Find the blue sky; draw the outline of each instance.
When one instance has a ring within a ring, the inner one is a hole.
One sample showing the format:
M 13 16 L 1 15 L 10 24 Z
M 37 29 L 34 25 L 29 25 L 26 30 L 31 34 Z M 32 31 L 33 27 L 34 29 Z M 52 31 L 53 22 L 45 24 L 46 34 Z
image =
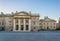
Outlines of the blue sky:
M 60 0 L 0 0 L 0 12 L 3 11 L 1 12 L 8 13 L 18 11 L 27 11 L 27 12 L 31 11 L 33 13 L 39 13 L 42 19 L 44 16 L 48 16 L 53 19 L 58 20 L 58 19 L 60 16 Z

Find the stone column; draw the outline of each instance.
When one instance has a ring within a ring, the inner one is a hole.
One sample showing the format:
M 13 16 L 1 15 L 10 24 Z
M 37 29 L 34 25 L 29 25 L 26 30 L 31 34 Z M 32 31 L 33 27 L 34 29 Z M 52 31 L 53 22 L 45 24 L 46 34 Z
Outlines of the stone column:
M 15 23 L 15 19 L 13 19 L 13 30 L 14 32 L 16 28 Z
M 18 19 L 19 27 L 19 32 L 20 30 L 20 19 Z
M 24 21 L 24 31 L 26 31 L 25 28 L 26 30 L 25 25 L 25 18 Z
M 31 31 L 31 19 L 29 19 L 29 31 Z

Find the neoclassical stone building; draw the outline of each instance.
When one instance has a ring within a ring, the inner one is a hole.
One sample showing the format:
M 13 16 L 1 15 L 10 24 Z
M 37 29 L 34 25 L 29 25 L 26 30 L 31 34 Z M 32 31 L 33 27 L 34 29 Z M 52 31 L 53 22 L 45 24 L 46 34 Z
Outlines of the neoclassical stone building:
M 59 18 L 59 22 L 58 20 L 59 26 L 60 29 L 60 16 Z
M 40 24 L 39 22 L 40 26 L 40 29 L 47 30 L 56 30 L 56 20 L 51 19 L 46 16 L 45 15 L 44 19 L 40 19 Z
M 60 30 L 60 18 L 59 16 L 58 22 L 56 26 L 56 29 L 59 30 Z
M 38 31 L 39 29 L 39 17 L 41 17 L 37 14 L 34 14 L 23 11 L 19 12 L 18 12 L 10 14 L 3 14 L 3 12 L 0 16 L 0 30 L 11 31 L 11 30 L 14 31 L 28 31 L 26 32 L 31 31 Z

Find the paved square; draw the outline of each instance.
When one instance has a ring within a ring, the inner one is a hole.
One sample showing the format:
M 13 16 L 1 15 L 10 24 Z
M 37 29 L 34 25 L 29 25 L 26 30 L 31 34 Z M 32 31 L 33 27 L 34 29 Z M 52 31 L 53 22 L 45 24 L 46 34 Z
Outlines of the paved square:
M 60 41 L 60 31 L 41 31 L 39 32 L 0 32 L 0 41 Z

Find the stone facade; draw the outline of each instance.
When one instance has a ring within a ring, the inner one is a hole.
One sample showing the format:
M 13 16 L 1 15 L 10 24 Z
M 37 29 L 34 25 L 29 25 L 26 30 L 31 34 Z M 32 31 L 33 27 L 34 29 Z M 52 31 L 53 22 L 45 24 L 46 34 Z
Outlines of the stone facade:
M 56 25 L 56 30 L 60 30 L 60 16 Z
M 32 13 L 29 13 L 24 11 L 13 13 L 12 14 L 2 14 L 2 15 L 0 15 L 0 24 L 1 22 L 4 22 L 3 25 L 0 26 L 0 30 L 3 30 L 3 28 L 4 28 L 5 31 L 27 31 L 28 32 L 28 31 L 38 31 L 39 30 L 39 18 L 40 16 L 39 15 L 36 15 L 34 14 L 32 15 Z M 2 28 L 2 27 L 4 27 Z
M 40 19 L 40 24 L 39 22 L 40 26 L 40 29 L 47 30 L 56 30 L 56 21 L 47 17 L 44 17 L 44 19 Z
M 58 21 L 59 29 L 60 31 L 60 16 Z
M 59 30 L 60 28 L 59 27 L 59 23 L 56 23 L 56 30 Z
M 56 21 L 47 17 L 44 17 L 44 19 L 38 19 L 40 18 L 39 14 L 32 14 L 30 11 L 29 13 L 24 11 L 20 11 L 22 12 L 18 12 L 9 14 L 5 14 L 1 13 L 0 16 L 0 30 L 11 31 L 20 31 L 24 32 L 37 31 L 42 30 L 40 29 L 47 30 L 56 30 L 57 29 L 57 25 Z

